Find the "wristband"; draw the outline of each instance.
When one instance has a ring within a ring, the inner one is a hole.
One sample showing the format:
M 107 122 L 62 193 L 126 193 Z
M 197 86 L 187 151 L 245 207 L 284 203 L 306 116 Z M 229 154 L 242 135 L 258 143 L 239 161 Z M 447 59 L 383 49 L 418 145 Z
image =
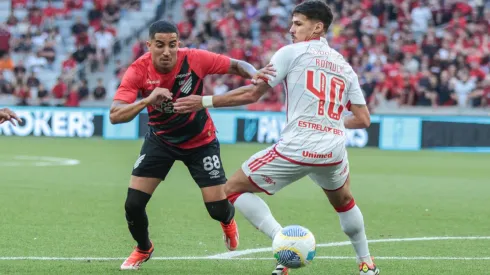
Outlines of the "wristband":
M 202 99 L 202 104 L 204 108 L 214 108 L 213 103 L 213 99 L 212 101 L 213 96 L 203 96 Z

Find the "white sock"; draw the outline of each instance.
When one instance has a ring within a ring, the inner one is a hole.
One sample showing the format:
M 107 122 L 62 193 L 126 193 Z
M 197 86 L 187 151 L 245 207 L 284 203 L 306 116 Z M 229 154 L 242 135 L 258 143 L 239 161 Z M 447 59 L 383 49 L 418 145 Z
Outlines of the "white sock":
M 356 253 L 359 262 L 365 262 L 369 264 L 372 264 L 366 235 L 364 225 L 363 216 L 360 210 L 353 201 L 350 209 L 342 212 L 337 209 L 340 220 L 340 224 L 343 231 L 350 239 Z
M 268 206 L 261 198 L 256 195 L 252 193 L 243 193 L 235 200 L 234 204 L 235 208 L 239 210 L 246 218 L 249 222 L 253 224 L 254 226 L 272 239 L 283 227 L 276 221 L 271 212 Z

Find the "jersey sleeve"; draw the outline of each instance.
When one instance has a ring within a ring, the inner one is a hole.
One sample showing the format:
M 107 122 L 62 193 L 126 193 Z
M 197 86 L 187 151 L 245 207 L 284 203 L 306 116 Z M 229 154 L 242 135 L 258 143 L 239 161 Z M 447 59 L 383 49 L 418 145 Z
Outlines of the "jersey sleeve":
M 123 76 L 123 78 L 121 83 L 117 90 L 113 100 L 118 100 L 126 102 L 130 104 L 136 101 L 137 96 L 140 88 L 140 83 L 142 79 L 141 74 L 137 71 L 138 70 L 131 65 L 126 71 Z
M 274 87 L 281 83 L 286 77 L 290 70 L 291 64 L 295 56 L 293 47 L 285 46 L 277 51 L 272 57 L 270 62 L 273 66 L 276 71 L 276 76 L 269 76 L 269 80 L 268 82 L 269 86 Z
M 365 105 L 366 103 L 363 92 L 359 83 L 358 77 L 356 73 L 351 69 L 350 76 L 350 83 L 349 87 L 347 91 L 347 97 L 348 101 L 347 105 L 349 106 L 353 104 Z
M 196 49 L 197 50 L 193 50 L 192 56 L 190 62 L 192 64 L 194 64 L 194 68 L 196 72 L 202 77 L 212 74 L 227 74 L 230 68 L 231 60 L 229 57 L 219 54 L 213 53 L 208 51 Z

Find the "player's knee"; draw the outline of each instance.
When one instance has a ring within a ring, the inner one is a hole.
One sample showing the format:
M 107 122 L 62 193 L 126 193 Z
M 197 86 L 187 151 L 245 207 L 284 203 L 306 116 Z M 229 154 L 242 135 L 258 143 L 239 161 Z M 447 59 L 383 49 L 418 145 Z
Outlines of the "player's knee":
M 232 182 L 228 181 L 225 185 L 224 187 L 224 191 L 227 197 L 234 193 L 237 193 L 233 190 L 237 189 L 233 186 Z
M 332 206 L 339 212 L 350 205 L 354 200 L 353 196 L 349 188 L 347 188 L 345 184 L 344 186 L 339 189 L 335 191 L 330 191 L 324 190 Z
M 151 195 L 135 189 L 129 188 L 125 204 L 125 209 L 126 213 L 137 213 L 144 212 L 147 204 L 148 202 L 151 197 Z
M 226 224 L 230 222 L 233 219 L 235 211 L 234 206 L 233 206 L 227 199 L 213 202 L 206 202 L 205 204 L 208 212 L 212 219 L 219 221 Z
M 247 188 L 244 188 L 245 184 L 241 184 L 239 181 L 233 180 L 228 180 L 225 185 L 224 187 L 224 191 L 227 197 L 228 196 L 238 193 L 243 193 L 248 191 Z
M 339 206 L 342 207 L 349 206 L 350 203 L 351 205 L 354 200 L 353 196 L 349 191 L 348 193 L 342 194 L 339 198 Z

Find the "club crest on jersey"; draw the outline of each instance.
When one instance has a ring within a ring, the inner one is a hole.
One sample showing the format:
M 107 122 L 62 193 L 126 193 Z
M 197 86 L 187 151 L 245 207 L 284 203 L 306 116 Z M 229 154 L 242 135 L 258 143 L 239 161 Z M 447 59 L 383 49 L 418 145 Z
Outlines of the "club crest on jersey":
M 179 81 L 179 86 L 181 86 L 181 92 L 184 94 L 189 94 L 192 88 L 192 77 L 190 77 L 186 80 L 183 80 Z

